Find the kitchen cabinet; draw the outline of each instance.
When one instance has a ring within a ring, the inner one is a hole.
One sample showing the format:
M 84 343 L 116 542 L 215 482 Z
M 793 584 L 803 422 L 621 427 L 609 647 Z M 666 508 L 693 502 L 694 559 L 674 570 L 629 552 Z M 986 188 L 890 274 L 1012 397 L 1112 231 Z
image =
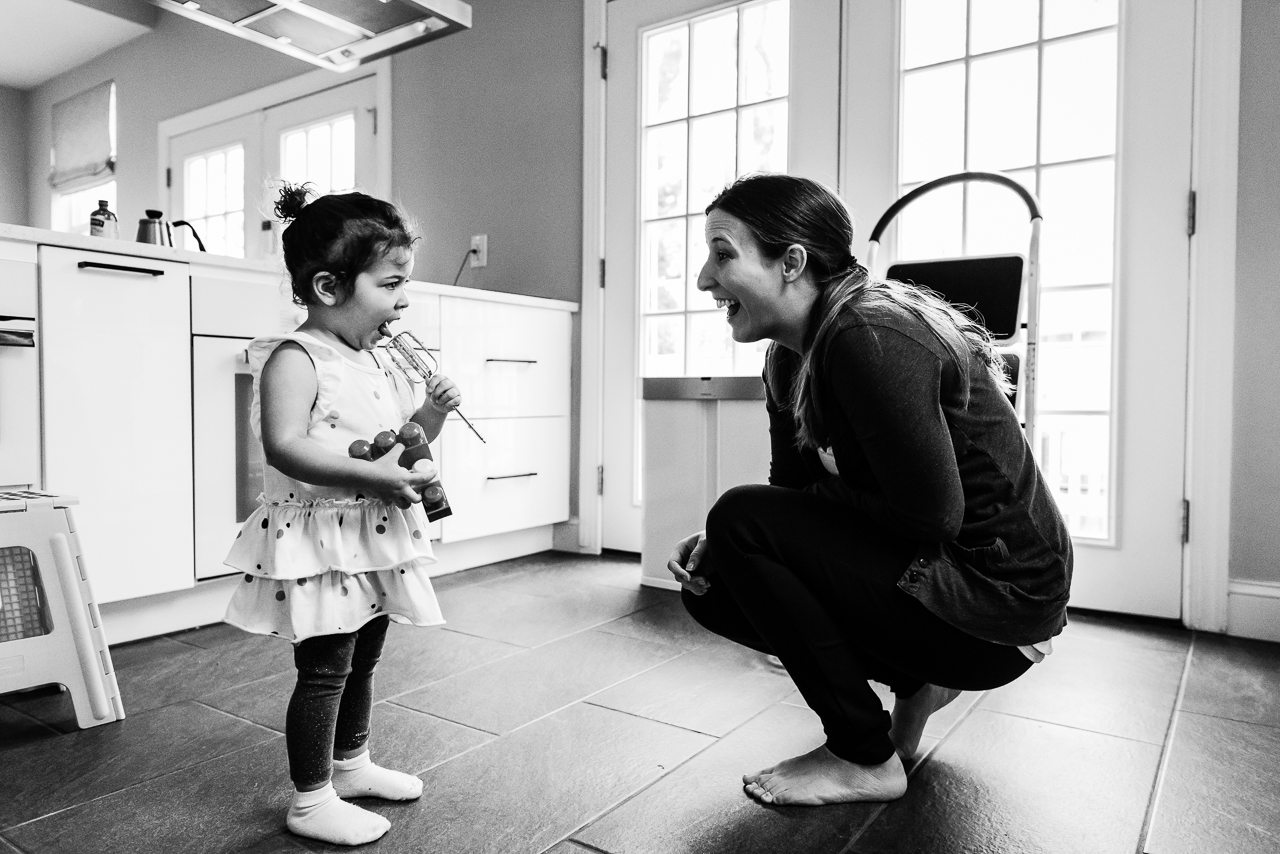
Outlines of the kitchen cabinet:
M 184 262 L 50 246 L 39 247 L 40 282 L 38 312 L 41 337 L 44 489 L 78 496 L 78 534 L 98 602 L 110 602 L 188 588 L 192 585 L 193 509 L 189 270 Z
M 37 254 L 34 246 L 0 240 L 0 487 L 33 488 L 40 484 L 39 379 L 35 321 L 37 297 Z

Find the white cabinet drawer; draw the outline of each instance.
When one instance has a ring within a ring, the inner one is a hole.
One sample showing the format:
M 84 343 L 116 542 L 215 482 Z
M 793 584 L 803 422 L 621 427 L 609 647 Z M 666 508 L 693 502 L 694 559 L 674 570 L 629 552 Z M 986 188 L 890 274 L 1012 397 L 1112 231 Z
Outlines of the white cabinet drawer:
M 442 541 L 447 543 L 487 535 L 561 522 L 568 520 L 569 440 L 568 416 L 555 417 L 486 419 L 475 424 L 488 443 L 481 443 L 460 420 L 449 418 L 442 434 L 441 479 L 454 514 L 442 521 Z
M 292 303 L 292 292 L 286 275 L 211 267 L 193 266 L 191 274 L 192 334 L 251 338 L 294 329 L 306 319 L 306 309 Z
M 0 255 L 0 315 L 28 318 L 35 318 L 35 313 L 37 298 L 37 265 L 33 262 L 9 260 Z
M 469 418 L 543 416 L 568 416 L 570 409 L 570 314 L 564 311 L 446 297 L 441 299 L 441 370 L 458 384 L 463 394 L 463 410 Z

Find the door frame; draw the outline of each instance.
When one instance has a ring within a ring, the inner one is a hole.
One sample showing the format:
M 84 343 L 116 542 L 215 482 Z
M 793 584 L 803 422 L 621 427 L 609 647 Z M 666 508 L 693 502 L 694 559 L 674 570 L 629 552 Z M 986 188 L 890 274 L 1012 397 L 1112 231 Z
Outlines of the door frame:
M 392 134 L 391 57 L 383 58 L 345 73 L 338 73 L 322 68 L 161 121 L 157 125 L 157 198 L 168 199 L 167 170 L 174 165 L 169 163 L 170 140 L 174 137 L 223 121 L 259 111 L 371 76 L 376 78 L 377 132 L 375 136 L 375 154 L 378 178 L 372 194 L 388 200 L 392 193 L 391 166 Z

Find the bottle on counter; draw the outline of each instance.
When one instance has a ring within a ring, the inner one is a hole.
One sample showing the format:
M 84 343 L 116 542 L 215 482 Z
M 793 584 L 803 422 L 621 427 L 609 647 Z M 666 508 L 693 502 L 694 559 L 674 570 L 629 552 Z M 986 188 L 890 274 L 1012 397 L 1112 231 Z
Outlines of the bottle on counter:
M 99 200 L 99 208 L 90 215 L 90 235 L 114 239 L 119 239 L 119 230 L 117 216 L 110 211 L 106 200 Z

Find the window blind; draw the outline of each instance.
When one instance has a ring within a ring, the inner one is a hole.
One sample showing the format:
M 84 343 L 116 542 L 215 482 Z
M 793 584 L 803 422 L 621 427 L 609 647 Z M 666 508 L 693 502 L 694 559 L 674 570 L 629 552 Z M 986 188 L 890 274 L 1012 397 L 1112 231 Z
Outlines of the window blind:
M 50 184 L 54 189 L 62 189 L 87 179 L 106 175 L 114 172 L 115 165 L 113 115 L 114 81 L 108 81 L 56 104 L 52 107 L 53 139 Z

